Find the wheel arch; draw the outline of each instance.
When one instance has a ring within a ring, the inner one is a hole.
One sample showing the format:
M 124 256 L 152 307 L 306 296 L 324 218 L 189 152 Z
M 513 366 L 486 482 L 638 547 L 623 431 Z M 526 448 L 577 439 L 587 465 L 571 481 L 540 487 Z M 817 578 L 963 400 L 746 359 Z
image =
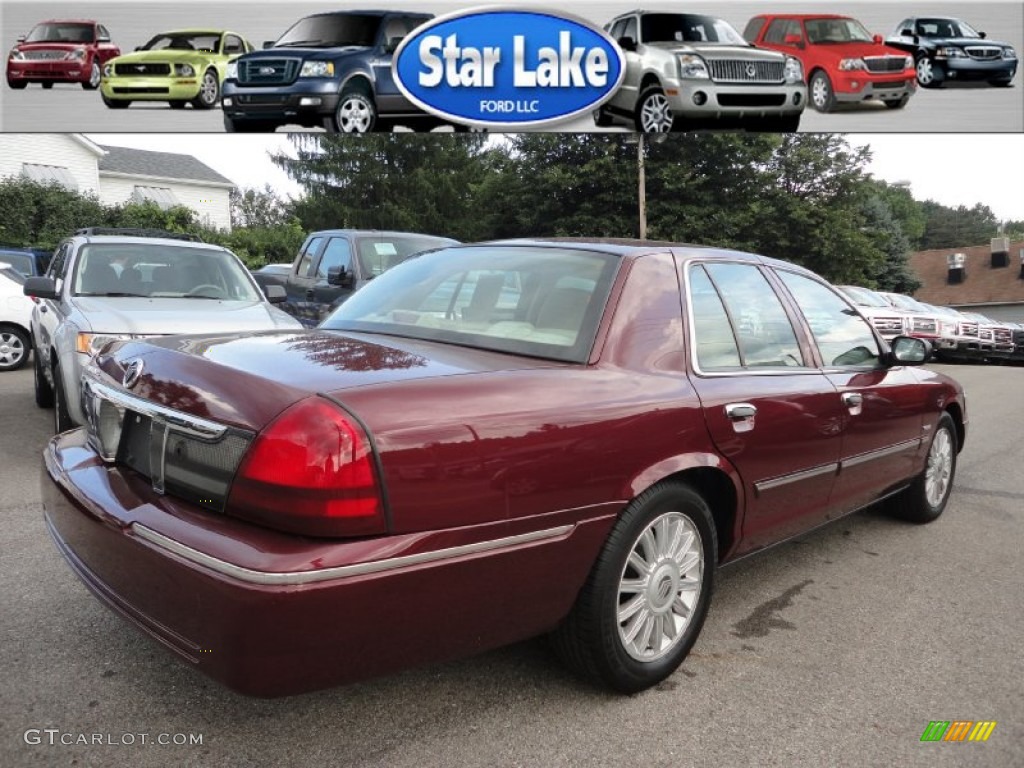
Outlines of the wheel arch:
M 627 498 L 635 498 L 652 486 L 662 483 L 685 483 L 701 495 L 709 505 L 715 525 L 718 542 L 717 558 L 721 563 L 735 547 L 740 538 L 741 510 L 744 498 L 742 483 L 736 470 L 715 454 L 700 453 L 677 456 L 661 461 L 634 476 L 624 494 Z
M 30 347 L 34 348 L 34 339 L 30 328 L 12 321 L 0 321 L 0 331 L 6 328 L 10 328 L 21 332 L 27 337 Z
M 376 97 L 373 78 L 371 74 L 365 71 L 359 70 L 348 75 L 342 82 L 339 93 L 343 93 L 347 89 L 351 87 L 356 87 L 365 88 L 369 95 L 374 98 Z
M 659 87 L 663 87 L 661 83 L 659 75 L 653 71 L 649 71 L 644 74 L 640 82 L 639 90 L 637 95 L 639 96 L 645 89 L 653 85 Z
M 957 452 L 962 451 L 966 436 L 966 428 L 963 416 L 963 409 L 959 403 L 955 401 L 951 401 L 945 407 L 944 412 L 949 414 L 953 420 L 956 431 L 957 443 Z

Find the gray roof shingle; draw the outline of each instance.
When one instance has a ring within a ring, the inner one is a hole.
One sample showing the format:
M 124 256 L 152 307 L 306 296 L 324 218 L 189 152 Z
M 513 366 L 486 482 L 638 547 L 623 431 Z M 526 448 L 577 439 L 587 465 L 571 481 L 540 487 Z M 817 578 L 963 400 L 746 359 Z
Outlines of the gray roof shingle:
M 190 155 L 111 146 L 101 146 L 108 154 L 99 159 L 99 170 L 112 172 L 162 177 L 184 181 L 188 180 L 234 184 L 233 182 Z

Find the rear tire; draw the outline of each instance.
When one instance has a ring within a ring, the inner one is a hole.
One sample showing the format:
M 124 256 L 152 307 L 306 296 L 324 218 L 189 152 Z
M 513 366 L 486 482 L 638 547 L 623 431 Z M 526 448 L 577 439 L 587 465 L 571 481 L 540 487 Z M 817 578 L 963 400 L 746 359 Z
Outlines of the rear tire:
M 801 114 L 787 115 L 763 118 L 746 123 L 744 127 L 747 131 L 758 132 L 767 132 L 790 133 L 798 131 L 801 119 Z
M 934 521 L 943 513 L 953 486 L 957 462 L 957 433 L 952 417 L 945 412 L 939 419 L 929 447 L 927 463 L 923 472 L 915 478 L 910 487 L 889 499 L 887 503 L 889 513 L 907 521 L 922 524 Z
M 30 341 L 26 333 L 19 328 L 5 326 L 0 328 L 0 371 L 17 370 L 24 366 L 28 359 L 31 349 Z
M 569 615 L 551 637 L 557 653 L 577 674 L 621 692 L 634 693 L 654 685 L 672 674 L 685 658 L 699 634 L 709 608 L 716 567 L 717 538 L 710 510 L 702 497 L 686 485 L 665 483 L 650 488 L 631 502 L 614 525 Z
M 59 365 L 53 366 L 54 390 L 54 425 L 55 435 L 74 428 L 75 426 L 70 417 L 67 407 L 66 397 L 62 380 L 62 376 Z
M 188 102 L 184 100 L 173 100 L 169 102 L 171 108 L 180 110 L 185 108 Z
M 43 89 L 52 89 L 54 84 L 53 82 L 42 82 L 41 85 Z
M 226 133 L 243 133 L 274 132 L 278 126 L 276 123 L 258 120 L 234 120 L 224 115 L 223 122 Z

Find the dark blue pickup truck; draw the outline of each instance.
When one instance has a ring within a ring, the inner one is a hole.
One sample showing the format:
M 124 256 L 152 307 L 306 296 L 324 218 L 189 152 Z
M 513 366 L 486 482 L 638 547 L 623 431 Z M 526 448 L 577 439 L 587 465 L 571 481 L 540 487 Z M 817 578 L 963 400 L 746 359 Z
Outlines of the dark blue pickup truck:
M 433 17 L 427 14 L 385 11 L 345 11 L 314 14 L 298 21 L 275 42 L 264 43 L 264 50 L 244 54 L 229 64 L 222 97 L 224 124 L 228 132 L 270 131 L 287 124 L 326 128 L 329 132 L 363 132 L 388 129 L 397 124 L 429 129 L 444 123 L 416 107 L 399 91 L 392 74 L 392 54 L 404 36 Z
M 292 265 L 268 265 L 254 272 L 253 276 L 266 293 L 269 286 L 276 285 L 283 287 L 287 297 L 281 308 L 298 318 L 307 327 L 315 326 L 357 290 L 374 278 L 418 252 L 458 244 L 455 240 L 426 234 L 369 230 L 338 229 L 314 232 L 307 236 Z

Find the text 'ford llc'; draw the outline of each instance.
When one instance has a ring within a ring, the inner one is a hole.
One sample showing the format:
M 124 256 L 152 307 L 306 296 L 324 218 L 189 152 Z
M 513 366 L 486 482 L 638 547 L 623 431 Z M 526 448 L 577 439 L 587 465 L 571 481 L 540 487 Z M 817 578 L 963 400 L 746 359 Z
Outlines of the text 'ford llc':
M 517 35 L 513 37 L 513 86 L 519 88 L 546 87 L 604 87 L 608 84 L 609 62 L 607 51 L 597 47 L 573 46 L 570 31 L 560 31 L 558 48 L 540 46 L 532 57 L 528 54 L 525 36 Z M 419 59 L 426 69 L 419 73 L 418 82 L 422 87 L 435 87 L 443 82 L 450 87 L 495 87 L 495 70 L 502 64 L 502 49 L 497 46 L 476 47 L 459 45 L 456 34 L 442 38 L 439 34 L 424 37 L 419 46 Z

